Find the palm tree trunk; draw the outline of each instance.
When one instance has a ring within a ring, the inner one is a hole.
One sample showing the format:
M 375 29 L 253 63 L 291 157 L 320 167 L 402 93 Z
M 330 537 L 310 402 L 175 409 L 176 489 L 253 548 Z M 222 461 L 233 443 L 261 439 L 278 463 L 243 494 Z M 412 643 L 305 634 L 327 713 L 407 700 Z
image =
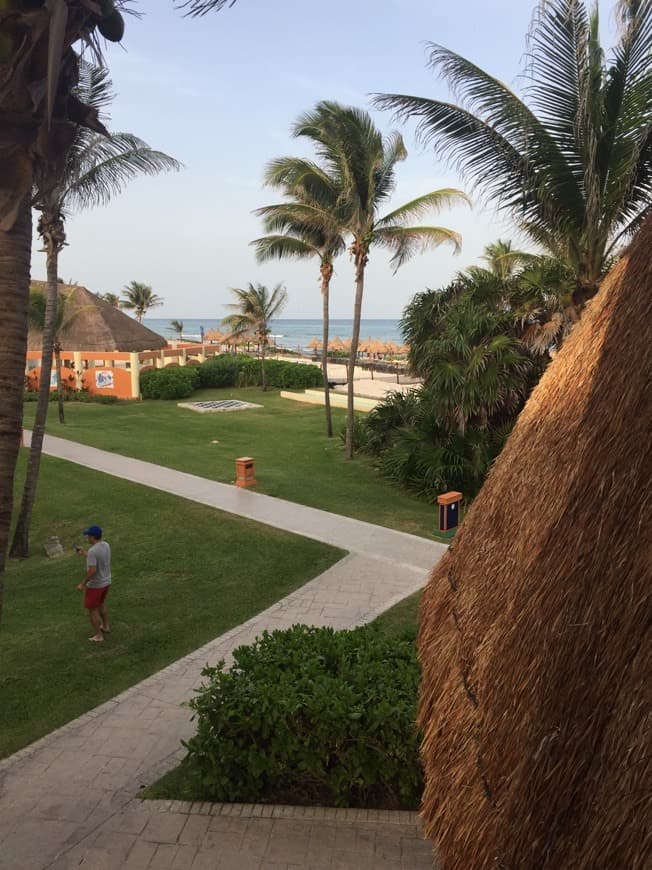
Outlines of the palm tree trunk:
M 0 323 L 2 327 L 2 340 L 0 344 L 0 395 L 2 399 L 0 423 L 0 618 L 2 613 L 4 569 L 12 514 L 14 477 L 21 435 L 25 361 L 27 340 L 32 223 L 29 197 L 25 197 L 20 207 L 16 220 L 9 230 L 0 230 Z
M 56 376 L 58 403 L 58 417 L 60 425 L 65 423 L 63 395 L 61 356 L 61 346 L 59 341 L 57 340 L 54 345 Z
M 265 356 L 266 342 L 263 338 L 261 345 L 261 358 L 262 380 L 262 390 L 265 391 L 267 390 L 266 376 L 265 361 Z
M 354 418 L 354 387 L 353 380 L 359 340 L 362 302 L 364 286 L 364 277 L 368 256 L 366 248 L 362 243 L 354 242 L 352 247 L 355 263 L 356 285 L 352 337 L 347 376 L 347 420 L 345 442 L 345 457 L 348 461 L 353 458 L 354 447 L 353 442 Z
M 327 434 L 329 438 L 333 436 L 332 419 L 328 380 L 328 351 L 329 329 L 329 286 L 333 271 L 333 267 L 332 263 L 323 263 L 321 267 L 322 317 L 323 324 L 322 337 L 322 369 L 324 382 L 325 398 L 325 407 Z
M 28 465 L 19 513 L 9 554 L 15 558 L 27 558 L 29 549 L 29 534 L 38 478 L 51 389 L 51 373 L 54 341 L 56 332 L 58 300 L 58 255 L 65 240 L 63 224 L 59 216 L 42 215 L 39 224 L 39 231 L 44 239 L 47 256 L 47 294 L 44 325 L 42 339 L 41 366 L 39 393 L 32 434 Z

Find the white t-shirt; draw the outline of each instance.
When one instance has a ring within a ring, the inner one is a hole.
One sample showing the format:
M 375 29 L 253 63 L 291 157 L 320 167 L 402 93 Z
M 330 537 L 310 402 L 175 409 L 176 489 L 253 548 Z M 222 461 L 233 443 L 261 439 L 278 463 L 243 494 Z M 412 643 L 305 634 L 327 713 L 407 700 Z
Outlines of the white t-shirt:
M 99 541 L 91 546 L 88 551 L 86 561 L 87 567 L 95 567 L 96 571 L 87 584 L 87 588 L 104 588 L 112 583 L 110 559 L 111 561 L 111 553 L 109 544 L 105 541 Z

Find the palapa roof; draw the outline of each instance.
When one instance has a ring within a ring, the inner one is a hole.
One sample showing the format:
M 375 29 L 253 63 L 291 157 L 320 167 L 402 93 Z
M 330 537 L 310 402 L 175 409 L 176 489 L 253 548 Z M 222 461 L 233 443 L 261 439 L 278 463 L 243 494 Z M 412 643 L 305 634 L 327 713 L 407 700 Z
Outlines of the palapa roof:
M 167 347 L 168 343 L 166 339 L 144 326 L 136 320 L 105 301 L 81 285 L 58 284 L 59 295 L 66 295 L 70 297 L 64 315 L 64 320 L 60 333 L 61 346 L 63 350 L 78 351 L 132 352 L 158 349 Z M 41 350 L 41 334 L 30 330 L 28 345 L 29 350 Z M 46 293 L 48 285 L 43 281 L 31 281 L 31 288 Z
M 652 866 L 652 841 L 650 837 L 652 762 L 649 725 L 652 664 L 650 637 L 652 546 L 652 384 L 652 217 L 648 219 L 622 260 L 615 266 L 535 390 L 448 553 L 433 572 L 421 604 L 419 650 L 423 673 L 420 709 L 426 782 L 422 811 L 428 835 L 436 842 L 442 868 L 640 868 Z

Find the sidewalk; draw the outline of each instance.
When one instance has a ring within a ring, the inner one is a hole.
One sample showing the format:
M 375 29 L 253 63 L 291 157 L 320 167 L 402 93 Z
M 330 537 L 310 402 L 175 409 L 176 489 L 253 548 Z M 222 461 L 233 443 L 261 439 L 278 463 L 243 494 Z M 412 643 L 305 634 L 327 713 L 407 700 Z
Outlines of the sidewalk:
M 48 436 L 44 452 L 272 525 L 320 539 L 351 551 L 340 562 L 264 612 L 0 763 L 0 869 L 5 870 L 69 870 L 80 867 L 86 870 L 166 870 L 308 868 L 352 868 L 418 870 L 433 867 L 430 846 L 421 839 L 415 814 L 230 805 L 194 805 L 136 800 L 137 791 L 173 767 L 183 754 L 179 741 L 195 731 L 187 710 L 179 706 L 199 683 L 202 666 L 230 656 L 234 647 L 250 642 L 264 629 L 284 628 L 298 622 L 348 628 L 365 622 L 422 586 L 429 570 L 446 548 L 434 542 L 286 502 Z

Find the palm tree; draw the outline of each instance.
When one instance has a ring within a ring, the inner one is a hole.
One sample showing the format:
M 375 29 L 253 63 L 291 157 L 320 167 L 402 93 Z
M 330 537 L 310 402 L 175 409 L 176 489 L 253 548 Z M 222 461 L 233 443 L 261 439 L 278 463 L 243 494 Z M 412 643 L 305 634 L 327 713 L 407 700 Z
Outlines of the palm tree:
M 108 292 L 101 295 L 100 299 L 101 298 L 106 302 L 112 306 L 117 308 L 120 307 L 120 298 L 116 293 Z
M 52 341 L 52 349 L 49 355 L 49 369 L 44 370 L 44 352 L 41 359 L 41 376 L 39 386 L 39 400 L 34 422 L 28 469 L 23 491 L 23 501 L 26 502 L 25 493 L 31 493 L 27 519 L 24 515 L 25 509 L 21 506 L 10 553 L 11 557 L 25 557 L 29 554 L 23 550 L 17 542 L 29 534 L 29 521 L 35 495 L 47 409 L 45 414 L 39 414 L 39 405 L 45 391 L 45 397 L 48 402 L 50 397 L 52 356 L 54 355 L 59 420 L 61 424 L 65 423 L 65 417 L 63 401 L 64 386 L 62 377 L 61 344 L 60 338 L 63 327 L 72 321 L 75 315 L 69 306 L 70 294 L 57 296 Z M 29 299 L 29 327 L 43 334 L 51 305 L 48 292 L 31 291 Z M 26 526 L 26 532 L 18 531 Z M 47 391 L 43 389 L 45 383 Z
M 123 297 L 120 303 L 121 307 L 135 312 L 136 318 L 138 322 L 142 322 L 144 315 L 152 308 L 162 305 L 164 300 L 152 291 L 152 287 L 142 282 L 132 281 L 123 289 Z
M 266 349 L 269 343 L 270 323 L 271 319 L 280 314 L 287 303 L 287 292 L 283 284 L 278 284 L 271 293 L 266 286 L 259 284 L 254 285 L 250 282 L 246 289 L 230 288 L 237 301 L 227 306 L 235 312 L 223 319 L 222 326 L 228 329 L 230 333 L 227 340 L 247 335 L 254 335 L 261 349 L 262 385 L 263 392 L 267 390 L 265 364 L 265 357 Z
M 0 491 L 3 495 L 0 511 L 0 617 L 2 610 L 4 565 L 11 518 L 13 484 L 22 420 L 23 368 L 27 337 L 31 242 L 31 198 L 34 168 L 40 165 L 55 165 L 64 158 L 77 124 L 106 133 L 95 111 L 72 94 L 78 75 L 78 56 L 71 46 L 81 38 L 97 46 L 96 28 L 103 27 L 108 39 L 115 39 L 122 20 L 115 6 L 122 7 L 122 1 L 93 4 L 80 0 L 57 0 L 46 4 L 2 3 L 0 10 L 0 74 L 3 84 L 0 94 L 0 123 L 3 133 L 0 142 L 0 260 L 3 265 L 0 274 L 0 388 L 3 398 L 3 424 L 0 428 Z
M 11 547 L 11 556 L 26 557 L 28 553 L 31 514 L 35 498 L 43 439 L 49 405 L 50 378 L 53 350 L 57 358 L 57 370 L 60 375 L 60 346 L 57 338 L 57 317 L 61 312 L 57 278 L 59 254 L 66 242 L 65 223 L 66 215 L 72 211 L 107 203 L 113 195 L 120 193 L 129 180 L 142 174 L 153 175 L 165 170 L 178 169 L 180 164 L 168 155 L 152 149 L 144 142 L 131 134 L 116 133 L 107 138 L 85 128 L 78 127 L 65 161 L 58 171 L 41 170 L 36 173 L 33 206 L 41 211 L 38 227 L 46 251 L 48 288 L 43 322 L 41 377 L 28 466 L 20 509 Z M 105 109 L 113 97 L 107 71 L 82 62 L 80 69 L 80 80 L 75 93 L 82 102 L 100 113 Z M 63 398 L 59 379 L 59 422 L 64 423 Z
M 87 127 L 103 134 L 107 133 L 94 111 L 72 94 L 78 78 L 79 57 L 72 46 L 80 40 L 90 44 L 96 55 L 101 56 L 96 30 L 108 41 L 120 41 L 125 30 L 121 12 L 130 0 L 50 0 L 46 3 L 2 3 L 0 10 L 0 68 L 3 84 L 0 96 L 0 119 L 3 133 L 0 142 L 0 261 L 3 265 L 0 275 L 0 387 L 3 397 L 3 424 L 0 428 L 0 531 L 0 620 L 2 613 L 4 566 L 11 519 L 13 484 L 21 431 L 23 391 L 23 365 L 27 336 L 32 229 L 30 208 L 34 168 L 44 164 L 56 165 L 64 159 L 77 126 Z M 223 0 L 215 0 L 205 6 L 217 9 L 224 5 Z
M 294 135 L 308 138 L 314 145 L 328 173 L 337 179 L 342 189 L 335 218 L 352 237 L 350 249 L 355 269 L 355 295 L 352 337 L 348 369 L 348 391 L 345 454 L 349 460 L 353 454 L 353 377 L 358 348 L 365 272 L 372 246 L 383 246 L 393 253 L 390 262 L 396 270 L 417 252 L 446 243 L 452 244 L 457 252 L 461 243 L 460 235 L 448 228 L 429 226 L 409 226 L 409 221 L 426 213 L 469 200 L 463 192 L 452 189 L 437 190 L 423 195 L 381 216 L 379 212 L 394 191 L 396 164 L 406 158 L 407 153 L 401 136 L 396 133 L 384 138 L 366 111 L 324 100 L 297 121 L 294 127 Z
M 179 340 L 181 340 L 183 335 L 184 327 L 184 323 L 180 320 L 176 319 L 170 321 L 170 329 L 177 334 Z
M 334 272 L 333 261 L 346 247 L 337 215 L 337 204 L 341 191 L 336 179 L 330 176 L 314 163 L 296 158 L 282 158 L 268 164 L 265 176 L 265 183 L 280 188 L 291 201 L 258 209 L 254 213 L 263 218 L 265 229 L 271 234 L 252 241 L 258 261 L 265 262 L 274 258 L 306 259 L 314 257 L 319 260 L 322 301 L 322 359 L 327 437 L 333 435 L 328 375 L 329 307 L 330 282 Z M 318 196 L 313 192 L 316 188 L 319 192 Z
M 527 105 L 506 86 L 468 60 L 441 46 L 431 45 L 430 64 L 448 81 L 460 104 L 390 93 L 376 98 L 377 107 L 395 109 L 401 118 L 419 118 L 418 135 L 450 160 L 536 242 L 554 256 L 563 258 L 572 270 L 575 282 L 573 303 L 578 310 L 596 292 L 608 262 L 622 240 L 631 235 L 651 209 L 652 181 L 652 74 L 650 70 L 650 46 L 652 38 L 652 0 L 618 0 L 616 7 L 620 23 L 620 36 L 607 64 L 600 44 L 597 3 L 589 13 L 583 0 L 541 0 L 534 14 L 529 47 Z

